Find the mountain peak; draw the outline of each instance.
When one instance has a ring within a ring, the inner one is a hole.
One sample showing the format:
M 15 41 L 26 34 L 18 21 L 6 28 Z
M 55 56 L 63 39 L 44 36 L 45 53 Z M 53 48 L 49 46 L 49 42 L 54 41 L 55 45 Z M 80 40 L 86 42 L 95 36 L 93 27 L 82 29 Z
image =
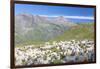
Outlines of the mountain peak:
M 68 20 L 63 16 L 59 16 L 55 18 L 54 21 L 58 23 L 68 23 L 70 21 Z

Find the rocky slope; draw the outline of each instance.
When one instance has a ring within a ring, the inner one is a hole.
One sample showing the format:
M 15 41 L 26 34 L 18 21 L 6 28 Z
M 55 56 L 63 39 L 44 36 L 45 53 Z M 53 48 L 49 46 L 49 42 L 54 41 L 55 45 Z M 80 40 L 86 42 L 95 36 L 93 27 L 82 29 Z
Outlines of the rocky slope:
M 15 18 L 15 44 L 19 44 L 24 42 L 27 41 L 47 41 L 55 37 L 61 35 L 59 34 L 63 34 L 63 32 L 73 27 L 73 26 L 77 26 L 77 24 L 73 23 L 72 23 L 62 16 L 59 16 L 52 19 L 49 19 L 49 17 L 46 17 L 38 15 L 24 14 L 18 14 L 20 15 L 16 15 Z

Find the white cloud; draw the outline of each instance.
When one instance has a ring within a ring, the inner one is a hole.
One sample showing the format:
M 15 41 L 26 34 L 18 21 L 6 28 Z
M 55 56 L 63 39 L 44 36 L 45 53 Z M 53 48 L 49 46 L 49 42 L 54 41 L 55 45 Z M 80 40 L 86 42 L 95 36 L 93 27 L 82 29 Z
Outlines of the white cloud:
M 68 18 L 79 19 L 83 19 L 94 20 L 94 17 L 81 16 L 64 16 L 62 17 Z M 57 16 L 53 15 L 55 16 L 49 15 L 51 16 L 46 15 L 42 15 L 40 16 L 49 17 L 59 17 Z
M 82 16 L 64 16 L 67 18 L 79 19 L 85 19 L 94 20 L 94 17 L 90 17 Z

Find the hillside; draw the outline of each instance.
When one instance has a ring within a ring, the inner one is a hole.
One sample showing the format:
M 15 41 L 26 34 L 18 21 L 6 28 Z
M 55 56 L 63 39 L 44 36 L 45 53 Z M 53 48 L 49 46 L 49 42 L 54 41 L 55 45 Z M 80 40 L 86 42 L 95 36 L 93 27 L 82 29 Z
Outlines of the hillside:
M 77 24 L 70 22 L 65 18 L 62 16 L 57 17 L 53 19 L 52 20 L 47 17 L 45 17 L 38 15 L 24 14 L 18 14 L 20 15 L 16 15 L 15 18 L 15 44 L 27 44 L 38 43 L 36 44 L 43 42 L 48 41 L 56 37 L 61 35 L 66 31 L 75 26 L 77 26 Z
M 61 41 L 68 40 L 72 40 L 73 39 L 78 40 L 82 40 L 86 39 L 93 40 L 94 38 L 94 24 L 92 23 L 88 23 L 82 24 L 83 23 L 79 24 L 76 26 L 67 31 L 66 31 L 61 35 L 57 37 L 52 40 L 49 41 L 60 41 L 63 40 Z
M 71 40 L 73 39 L 78 40 L 82 40 L 86 39 L 93 40 L 94 38 L 94 27 L 93 23 L 77 23 L 79 24 L 73 23 L 62 16 L 61 16 L 51 19 L 50 18 L 38 15 L 24 14 L 18 14 L 20 15 L 16 15 L 15 18 L 15 46 L 20 46 L 34 44 L 38 45 L 39 44 L 43 44 L 45 42 L 50 41 L 48 42 L 59 41 Z

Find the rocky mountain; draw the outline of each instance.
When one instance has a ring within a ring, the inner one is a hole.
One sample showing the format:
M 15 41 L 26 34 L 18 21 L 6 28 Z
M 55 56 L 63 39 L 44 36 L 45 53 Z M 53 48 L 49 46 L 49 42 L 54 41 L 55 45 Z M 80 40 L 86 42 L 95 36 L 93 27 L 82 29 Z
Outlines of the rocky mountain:
M 20 43 L 26 41 L 47 41 L 53 38 L 62 34 L 63 34 L 63 32 L 71 28 L 72 27 L 78 25 L 69 21 L 65 18 L 62 16 L 56 17 L 52 19 L 49 19 L 49 17 L 46 17 L 38 15 L 24 14 L 18 14 L 20 15 L 16 15 L 15 18 L 15 43 L 19 44 Z

